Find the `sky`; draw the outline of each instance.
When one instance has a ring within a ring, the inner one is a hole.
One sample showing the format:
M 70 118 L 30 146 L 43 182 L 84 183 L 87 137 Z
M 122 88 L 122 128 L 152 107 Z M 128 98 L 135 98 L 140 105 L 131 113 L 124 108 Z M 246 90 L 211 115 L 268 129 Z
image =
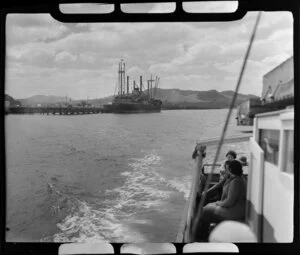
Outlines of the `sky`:
M 126 75 L 130 75 L 130 85 L 135 80 L 139 84 L 139 76 L 143 75 L 144 87 L 151 74 L 160 77 L 159 88 L 169 89 L 174 88 L 185 90 L 207 90 L 214 89 L 218 91 L 234 90 L 256 18 L 258 12 L 250 12 L 242 20 L 229 22 L 149 23 L 62 23 L 57 21 L 48 14 L 8 14 L 6 22 L 6 68 L 5 93 L 17 99 L 25 98 L 36 95 L 50 95 L 68 97 L 75 99 L 87 99 L 102 98 L 114 94 L 118 76 L 118 64 L 122 58 L 126 64 Z M 287 12 L 263 12 L 239 93 L 261 95 L 262 76 L 293 55 L 293 21 L 292 14 Z M 147 12 L 172 11 L 172 7 L 166 4 L 149 4 L 145 7 Z M 190 2 L 184 9 L 195 11 L 198 6 Z M 80 6 L 73 8 L 61 8 L 62 12 L 78 11 Z M 202 6 L 203 11 L 215 11 L 216 6 Z M 95 6 L 85 6 L 85 12 L 95 12 Z M 139 11 L 140 7 L 131 7 L 131 11 Z

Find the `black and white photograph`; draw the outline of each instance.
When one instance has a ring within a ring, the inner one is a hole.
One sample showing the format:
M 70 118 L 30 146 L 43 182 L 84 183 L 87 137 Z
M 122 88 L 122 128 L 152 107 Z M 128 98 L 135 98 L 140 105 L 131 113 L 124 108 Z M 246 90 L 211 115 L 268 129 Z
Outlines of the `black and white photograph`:
M 291 12 L 251 11 L 238 20 L 205 22 L 61 22 L 48 13 L 10 13 L 6 16 L 5 35 L 5 112 L 6 242 L 63 243 L 116 243 L 137 244 L 126 248 L 140 251 L 149 249 L 140 243 L 154 243 L 158 251 L 173 252 L 173 243 L 211 242 L 218 243 L 292 243 L 294 236 L 294 77 L 293 16 Z M 149 3 L 145 4 L 121 4 L 122 12 L 166 13 L 175 11 L 175 3 Z M 112 4 L 60 4 L 61 13 L 92 13 L 113 11 Z M 219 12 L 219 3 L 186 2 L 183 6 L 185 12 Z M 237 7 L 236 2 L 226 2 L 225 11 L 234 12 Z

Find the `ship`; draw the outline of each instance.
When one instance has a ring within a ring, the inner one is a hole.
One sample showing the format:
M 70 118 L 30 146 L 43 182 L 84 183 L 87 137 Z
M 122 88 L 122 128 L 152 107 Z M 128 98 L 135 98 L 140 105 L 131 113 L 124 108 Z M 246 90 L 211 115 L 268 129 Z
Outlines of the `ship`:
M 114 95 L 113 102 L 105 105 L 102 111 L 104 113 L 149 113 L 160 112 L 161 110 L 162 101 L 155 98 L 156 92 L 160 78 L 156 76 L 155 80 L 151 76 L 149 80 L 147 80 L 147 90 L 143 86 L 143 80 L 141 75 L 139 87 L 136 83 L 134 79 L 133 81 L 131 93 L 130 91 L 129 76 L 125 76 L 125 62 L 124 63 L 122 59 L 119 64 L 118 73 L 118 81 L 117 83 L 118 91 L 116 95 Z M 125 77 L 128 79 L 125 83 Z
M 254 125 L 254 118 L 256 114 L 268 112 L 278 110 L 282 110 L 286 107 L 294 104 L 294 70 L 293 66 L 294 60 L 293 56 L 292 56 L 274 68 L 263 76 L 263 84 L 261 98 L 251 98 L 237 106 L 237 114 L 236 118 L 237 122 L 237 125 Z

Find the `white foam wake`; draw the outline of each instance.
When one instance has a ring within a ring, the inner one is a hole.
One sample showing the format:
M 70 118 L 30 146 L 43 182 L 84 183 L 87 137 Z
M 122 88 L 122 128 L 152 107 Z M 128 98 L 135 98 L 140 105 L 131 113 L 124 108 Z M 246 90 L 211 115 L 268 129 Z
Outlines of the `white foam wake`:
M 165 204 L 175 190 L 182 193 L 186 199 L 189 193 L 189 186 L 191 181 L 191 177 L 166 179 L 159 174 L 163 169 L 161 158 L 153 152 L 141 158 L 132 158 L 128 164 L 129 170 L 120 174 L 124 179 L 124 185 L 111 190 L 106 190 L 107 199 L 98 203 L 92 205 L 80 200 L 73 198 L 68 198 L 69 212 L 67 216 L 61 221 L 57 225 L 59 232 L 52 237 L 54 242 L 102 242 L 106 241 L 113 242 L 146 242 L 147 238 L 140 233 L 136 229 L 132 229 L 130 223 L 136 223 L 145 225 L 152 223 L 143 219 L 137 220 L 137 213 L 149 212 L 153 209 L 157 211 L 166 211 Z M 57 190 L 53 193 L 61 199 L 66 200 L 63 192 Z M 50 190 L 55 190 L 52 185 Z M 46 239 L 41 241 L 48 241 Z
M 156 170 L 161 167 L 160 162 L 160 157 L 152 153 L 142 158 L 135 158 L 131 160 L 128 165 L 131 170 L 120 174 L 125 178 L 123 186 L 116 188 L 112 190 L 108 190 L 105 192 L 109 195 L 116 194 L 115 200 L 116 204 L 115 208 L 118 209 L 115 213 L 120 215 L 120 213 L 131 215 L 137 212 L 140 212 L 144 210 L 148 210 L 150 208 L 155 208 L 163 210 L 162 203 L 169 198 L 170 191 L 159 189 L 158 186 L 165 182 L 165 179 L 158 174 Z
M 131 242 L 136 240 L 139 242 L 144 242 L 148 240 L 144 236 L 132 229 L 121 221 L 115 216 L 116 206 L 109 206 L 109 201 L 106 201 L 102 204 L 93 206 L 84 201 L 82 201 L 76 198 L 64 195 L 62 191 L 60 191 L 53 184 L 49 184 L 50 193 L 53 204 L 57 204 L 55 200 L 59 201 L 63 199 L 64 201 L 67 200 L 68 208 L 68 215 L 56 225 L 59 231 L 52 236 L 41 239 L 41 242 L 94 242 Z
M 168 181 L 167 180 L 167 185 L 172 188 L 173 188 L 178 191 L 182 193 L 183 193 L 185 199 L 187 200 L 189 197 L 191 186 L 192 178 L 191 176 L 187 176 L 181 179 L 177 178 L 172 179 Z

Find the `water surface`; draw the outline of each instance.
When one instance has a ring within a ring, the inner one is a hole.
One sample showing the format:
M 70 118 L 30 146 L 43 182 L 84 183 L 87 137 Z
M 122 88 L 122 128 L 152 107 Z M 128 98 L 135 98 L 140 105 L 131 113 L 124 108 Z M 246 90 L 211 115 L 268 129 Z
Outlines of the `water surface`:
M 6 234 L 7 241 L 13 241 L 96 242 L 100 241 L 121 242 L 174 242 L 176 237 L 185 204 L 188 197 L 193 169 L 191 154 L 196 142 L 213 137 L 220 136 L 228 110 L 175 110 L 148 114 L 106 114 L 71 116 L 33 115 L 9 115 L 5 117 L 6 134 L 7 196 L 7 226 L 10 230 Z M 248 155 L 247 142 L 224 145 L 221 154 L 223 160 L 227 149 L 235 149 L 241 155 Z M 251 127 L 237 127 L 233 114 L 228 130 L 228 135 L 242 135 L 242 131 L 252 130 Z M 209 163 L 213 161 L 216 146 L 208 146 L 205 162 Z

